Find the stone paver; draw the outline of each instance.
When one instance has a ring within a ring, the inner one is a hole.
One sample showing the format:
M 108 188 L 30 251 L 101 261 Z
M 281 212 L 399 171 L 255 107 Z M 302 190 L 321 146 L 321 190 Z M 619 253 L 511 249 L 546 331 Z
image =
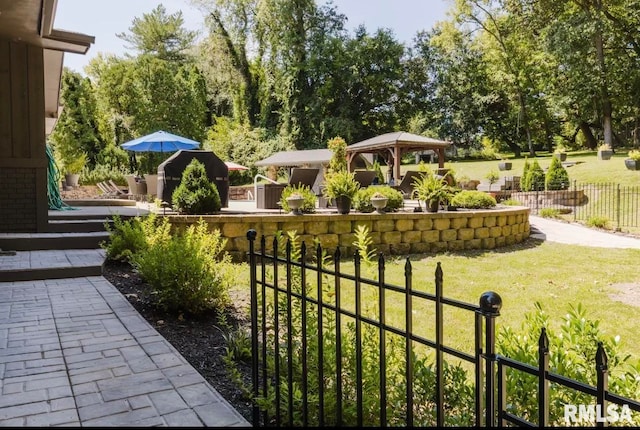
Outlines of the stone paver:
M 159 333 L 157 333 L 103 276 L 67 279 L 0 283 L 0 426 L 251 426 Z

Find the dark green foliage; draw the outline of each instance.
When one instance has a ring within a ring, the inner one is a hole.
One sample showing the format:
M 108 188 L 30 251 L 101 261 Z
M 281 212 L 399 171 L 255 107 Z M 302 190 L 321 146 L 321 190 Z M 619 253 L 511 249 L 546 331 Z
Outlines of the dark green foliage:
M 172 197 L 172 203 L 175 209 L 181 213 L 188 214 L 212 214 L 220 211 L 221 207 L 221 200 L 216 185 L 208 179 L 204 165 L 196 159 L 192 160 L 183 173 L 181 183 L 174 191 Z
M 450 204 L 459 208 L 472 209 L 490 208 L 495 207 L 497 203 L 494 197 L 485 192 L 474 190 L 462 190 L 453 197 Z
M 547 190 L 563 190 L 569 188 L 569 178 L 567 170 L 562 165 L 560 158 L 552 157 L 551 163 L 546 173 L 545 178 L 545 186 Z
M 127 261 L 131 263 L 154 289 L 158 295 L 162 307 L 168 310 L 196 314 L 209 309 L 222 310 L 228 302 L 228 289 L 234 273 L 229 254 L 224 251 L 226 239 L 222 238 L 219 231 L 209 232 L 206 224 L 202 219 L 196 224 L 190 225 L 185 231 L 172 231 L 168 218 L 159 218 L 153 214 L 143 218 L 138 217 L 124 221 L 115 216 L 113 226 L 106 226 L 111 235 L 109 241 L 102 244 L 109 259 Z
M 106 223 L 105 228 L 110 234 L 109 239 L 101 243 L 101 247 L 106 250 L 106 257 L 111 260 L 122 261 L 130 261 L 134 254 L 145 250 L 149 247 L 148 239 L 157 226 L 157 218 L 154 213 L 144 218 L 137 217 L 123 221 L 118 214 L 113 216 L 113 224 Z
M 167 217 L 148 238 L 149 247 L 132 255 L 131 261 L 146 281 L 156 290 L 162 307 L 167 310 L 195 314 L 211 309 L 223 309 L 228 302 L 228 289 L 233 273 L 229 255 L 223 250 L 227 240 L 222 238 L 219 231 L 209 232 L 206 223 L 201 219 L 198 224 L 191 225 L 184 231 L 172 232 Z
M 538 338 L 545 327 L 549 343 L 549 361 L 550 371 L 591 385 L 596 385 L 595 361 L 597 345 L 600 340 L 608 357 L 609 381 L 609 390 L 614 393 L 636 399 L 640 390 L 640 375 L 638 363 L 633 364 L 628 361 L 630 357 L 620 355 L 620 337 L 608 336 L 600 330 L 598 320 L 590 319 L 581 305 L 571 305 L 561 324 L 551 324 L 548 314 L 543 311 L 539 303 L 535 303 L 535 313 L 527 313 L 520 331 L 516 331 L 509 327 L 502 327 L 498 333 L 496 348 L 499 353 L 508 357 L 534 366 L 538 366 Z M 537 419 L 537 399 L 535 395 L 538 382 L 536 378 L 522 372 L 507 371 L 507 386 L 510 390 L 507 411 L 535 423 Z M 550 426 L 565 426 L 563 404 L 580 405 L 594 403 L 594 397 L 575 390 L 571 390 L 556 384 L 550 383 Z M 551 327 L 561 327 L 557 331 Z
M 292 185 L 288 185 L 283 191 L 279 202 L 280 202 L 282 209 L 286 212 L 290 212 L 291 210 L 288 205 L 286 199 L 295 193 L 300 194 L 304 198 L 304 202 L 300 209 L 301 213 L 315 213 L 317 197 L 313 191 L 309 187 L 304 185 L 296 186 Z
M 371 203 L 371 196 L 377 192 L 388 198 L 387 204 L 383 211 L 388 212 L 394 212 L 400 209 L 404 205 L 404 200 L 401 192 L 387 185 L 381 185 L 377 186 L 371 186 L 359 189 L 353 201 L 353 206 L 355 210 L 366 213 L 373 212 L 374 209 Z
M 535 158 L 533 162 L 530 166 L 526 171 L 524 175 L 521 180 L 521 187 L 522 191 L 537 191 L 545 189 L 545 174 L 538 162 Z

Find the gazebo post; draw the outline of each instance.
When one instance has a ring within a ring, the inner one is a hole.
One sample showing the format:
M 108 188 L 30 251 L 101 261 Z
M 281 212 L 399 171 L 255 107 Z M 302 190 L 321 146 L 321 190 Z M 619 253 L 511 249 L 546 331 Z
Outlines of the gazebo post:
M 397 144 L 395 145 L 394 146 L 394 171 L 395 169 L 394 179 L 395 181 L 399 181 L 401 177 L 400 173 L 401 157 L 400 153 L 400 149 Z
M 444 148 L 438 148 L 438 162 L 439 168 L 444 168 L 444 164 L 445 150 Z

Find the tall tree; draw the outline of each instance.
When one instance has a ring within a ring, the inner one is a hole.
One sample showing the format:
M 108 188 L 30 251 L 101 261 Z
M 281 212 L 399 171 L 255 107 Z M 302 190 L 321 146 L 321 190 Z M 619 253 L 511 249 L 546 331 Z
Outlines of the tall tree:
M 50 137 L 51 141 L 63 160 L 70 161 L 85 152 L 87 159 L 87 165 L 91 167 L 95 166 L 98 153 L 103 149 L 105 145 L 98 128 L 96 102 L 92 85 L 89 79 L 83 77 L 78 73 L 65 68 L 63 72 L 61 97 L 63 105 L 62 113 Z
M 139 18 L 134 18 L 128 33 L 118 33 L 116 36 L 130 44 L 130 49 L 136 50 L 138 54 L 150 54 L 164 60 L 181 62 L 186 60 L 188 50 L 191 46 L 196 36 L 195 31 L 189 31 L 184 28 L 184 21 L 181 11 L 168 15 L 163 5 L 159 4 L 155 9 Z

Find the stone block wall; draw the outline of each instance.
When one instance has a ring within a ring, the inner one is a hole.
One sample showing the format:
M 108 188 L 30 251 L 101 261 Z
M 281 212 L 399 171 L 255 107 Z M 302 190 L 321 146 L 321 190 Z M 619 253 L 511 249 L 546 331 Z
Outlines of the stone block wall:
M 380 214 L 351 213 L 346 215 L 333 214 L 277 215 L 249 215 L 171 216 L 170 221 L 175 228 L 182 228 L 203 218 L 211 230 L 218 229 L 227 240 L 226 250 L 237 260 L 246 260 L 249 242 L 246 236 L 249 229 L 257 230 L 256 249 L 259 249 L 261 236 L 265 235 L 267 251 L 272 251 L 275 233 L 295 230 L 307 246 L 309 253 L 314 253 L 313 240 L 317 237 L 325 250 L 332 254 L 338 246 L 343 255 L 352 255 L 355 250 L 353 243 L 357 226 L 362 225 L 368 227 L 375 247 L 379 252 L 396 255 L 470 249 L 492 249 L 524 241 L 530 235 L 529 208 L 517 206 L 484 210 L 464 210 L 433 213 L 408 213 L 404 212 Z

